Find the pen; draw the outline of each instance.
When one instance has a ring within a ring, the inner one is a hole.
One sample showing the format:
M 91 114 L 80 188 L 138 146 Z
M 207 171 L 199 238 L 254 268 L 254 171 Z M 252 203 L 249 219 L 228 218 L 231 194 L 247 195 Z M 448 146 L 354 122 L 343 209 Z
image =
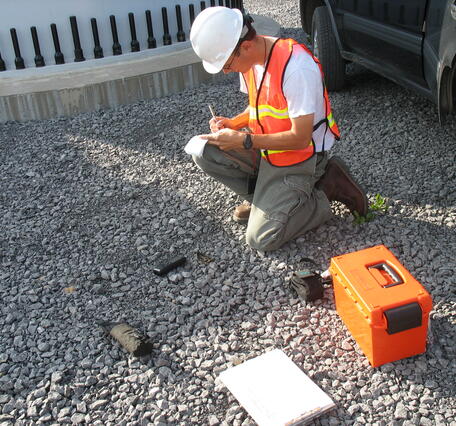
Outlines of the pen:
M 211 113 L 213 119 L 215 120 L 216 116 L 215 117 L 215 113 L 211 105 L 209 103 L 208 105 L 209 109 Z

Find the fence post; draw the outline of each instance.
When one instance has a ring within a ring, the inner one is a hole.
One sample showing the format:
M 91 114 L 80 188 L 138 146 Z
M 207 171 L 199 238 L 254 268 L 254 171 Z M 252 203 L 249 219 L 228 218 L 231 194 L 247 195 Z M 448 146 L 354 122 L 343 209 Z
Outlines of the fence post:
M 24 61 L 21 55 L 18 38 L 17 37 L 16 29 L 11 27 L 10 32 L 11 36 L 14 50 L 15 54 L 15 65 L 16 69 L 24 69 L 25 67 Z
M 1 53 L 0 51 L 0 72 L 3 71 L 7 70 L 6 69 L 5 63 L 2 58 Z
M 138 40 L 137 39 L 136 29 L 134 15 L 131 11 L 128 15 L 130 28 L 131 38 L 131 52 L 136 52 L 140 51 L 140 45 Z
M 166 45 L 171 45 L 172 43 L 171 37 L 169 33 L 168 20 L 167 13 L 167 9 L 166 7 L 162 7 L 162 18 L 164 31 L 163 40 L 163 44 Z
M 176 5 L 175 7 L 176 11 L 177 26 L 178 26 L 177 38 L 178 42 L 182 42 L 186 40 L 185 32 L 183 31 L 183 27 L 181 11 L 180 5 Z
M 122 54 L 122 50 L 121 46 L 119 42 L 117 28 L 115 15 L 110 15 L 110 22 L 113 41 L 113 47 L 112 45 L 113 55 L 118 55 Z
M 73 38 L 74 48 L 75 57 L 74 61 L 77 62 L 85 61 L 85 59 L 83 55 L 83 51 L 81 47 L 78 29 L 76 17 L 71 15 L 70 19 L 71 29 Z
M 100 44 L 98 29 L 96 18 L 91 18 L 91 24 L 92 32 L 94 43 L 94 58 L 97 59 L 102 58 L 104 57 L 103 52 L 103 50 Z
M 35 56 L 34 60 L 36 67 L 41 67 L 45 66 L 45 62 L 40 50 L 40 46 L 37 31 L 35 26 L 30 27 L 33 44 L 34 46 Z
M 190 24 L 192 27 L 195 17 L 194 5 L 193 4 L 189 4 L 189 12 L 190 20 Z
M 62 54 L 58 35 L 57 28 L 55 22 L 50 25 L 55 51 L 54 57 L 55 59 L 55 64 L 57 65 L 64 64 L 65 62 L 63 52 Z
M 156 48 L 156 39 L 154 38 L 153 27 L 152 23 L 151 12 L 150 10 L 146 10 L 145 14 L 146 16 L 146 21 L 148 33 L 148 37 L 147 41 L 149 50 L 151 48 Z

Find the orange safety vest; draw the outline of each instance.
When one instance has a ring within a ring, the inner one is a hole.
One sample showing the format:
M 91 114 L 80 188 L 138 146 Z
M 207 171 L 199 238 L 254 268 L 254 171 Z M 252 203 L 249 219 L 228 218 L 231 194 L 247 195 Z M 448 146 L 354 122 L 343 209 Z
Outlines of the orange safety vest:
M 327 91 L 324 82 L 324 76 L 322 67 L 317 58 L 313 56 L 308 48 L 292 39 L 277 39 L 274 43 L 267 61 L 264 74 L 258 90 L 256 84 L 253 69 L 243 74 L 249 96 L 250 115 L 249 120 L 249 126 L 253 134 L 271 134 L 290 130 L 292 125 L 288 112 L 288 105 L 282 89 L 282 85 L 285 71 L 293 51 L 293 46 L 297 45 L 310 55 L 320 69 L 323 83 L 323 94 L 325 101 L 325 117 L 313 127 L 313 132 L 321 125 L 325 123 L 336 139 L 340 140 L 340 133 L 333 117 Z M 261 150 L 261 156 L 274 166 L 291 166 L 305 161 L 315 154 L 315 146 L 313 140 L 306 148 L 299 150 Z

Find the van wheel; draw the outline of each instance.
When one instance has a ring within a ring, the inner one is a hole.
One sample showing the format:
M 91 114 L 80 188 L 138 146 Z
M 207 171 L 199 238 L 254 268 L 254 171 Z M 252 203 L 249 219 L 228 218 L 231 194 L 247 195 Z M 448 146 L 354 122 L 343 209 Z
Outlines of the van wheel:
M 454 59 L 454 65 L 451 69 L 447 67 L 443 70 L 440 82 L 438 104 L 438 109 L 440 124 L 443 125 L 447 120 L 449 115 L 455 110 L 456 104 L 456 58 Z
M 315 9 L 312 20 L 312 32 L 311 36 L 312 42 L 311 44 L 313 53 L 319 60 L 323 68 L 326 86 L 329 91 L 336 91 L 342 89 L 344 85 L 345 73 L 345 63 L 342 57 L 335 37 L 333 31 L 329 14 L 326 5 Z

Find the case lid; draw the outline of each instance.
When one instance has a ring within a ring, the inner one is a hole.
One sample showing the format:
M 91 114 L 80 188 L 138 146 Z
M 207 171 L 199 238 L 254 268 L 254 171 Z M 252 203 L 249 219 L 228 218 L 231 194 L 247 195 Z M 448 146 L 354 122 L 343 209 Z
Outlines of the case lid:
M 372 325 L 387 329 L 390 334 L 421 325 L 422 316 L 428 314 L 432 308 L 432 301 L 430 295 L 423 287 L 401 264 L 395 256 L 383 245 L 373 247 L 332 258 L 330 268 L 333 279 L 338 281 Z

